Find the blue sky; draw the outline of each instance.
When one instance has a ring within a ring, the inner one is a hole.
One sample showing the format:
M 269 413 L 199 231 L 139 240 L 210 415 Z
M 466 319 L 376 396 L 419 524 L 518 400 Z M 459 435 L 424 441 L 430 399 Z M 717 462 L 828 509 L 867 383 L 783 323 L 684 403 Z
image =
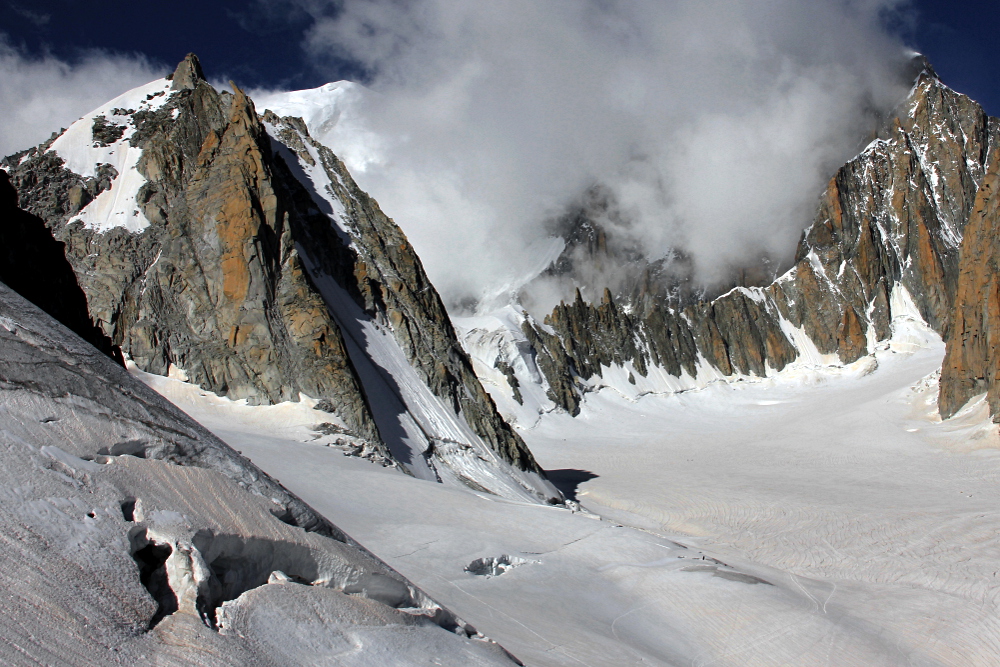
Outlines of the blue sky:
M 304 47 L 306 31 L 312 26 L 321 3 L 218 0 L 175 0 L 169 3 L 125 2 L 121 0 L 0 0 L 0 32 L 5 33 L 10 44 L 25 54 L 38 55 L 46 53 L 71 62 L 88 49 L 144 55 L 154 63 L 168 68 L 190 51 L 197 52 L 212 75 L 233 78 L 242 86 L 292 89 L 314 87 L 333 79 L 363 77 L 360 70 L 347 61 L 326 58 L 321 61 L 309 56 Z M 899 27 L 907 43 L 928 56 L 947 84 L 981 102 L 992 115 L 1000 115 L 1000 14 L 995 2 L 971 1 L 916 0 L 910 4 Z M 308 5 L 312 13 L 295 8 Z
M 144 55 L 154 62 L 166 66 L 174 65 L 189 52 L 196 52 L 214 77 L 230 77 L 242 86 L 297 89 L 318 86 L 330 80 L 356 74 L 347 63 L 330 63 L 317 67 L 303 50 L 304 33 L 314 21 L 312 16 L 296 10 L 292 3 L 238 0 L 175 0 L 168 3 L 132 2 L 117 0 L 0 0 L 0 31 L 4 32 L 13 46 L 32 55 L 50 54 L 69 62 L 89 49 Z
M 995 2 L 952 0 L 924 0 L 915 3 L 915 26 L 906 32 L 907 42 L 928 56 L 943 81 L 953 88 L 975 99 L 992 115 L 1000 115 L 1000 5 Z

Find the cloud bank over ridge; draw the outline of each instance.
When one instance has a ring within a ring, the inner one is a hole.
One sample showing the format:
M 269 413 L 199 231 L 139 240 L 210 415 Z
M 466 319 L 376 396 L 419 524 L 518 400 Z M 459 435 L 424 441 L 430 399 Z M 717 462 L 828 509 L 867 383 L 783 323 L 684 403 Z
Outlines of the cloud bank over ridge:
M 369 71 L 371 94 L 354 96 L 350 126 L 341 125 L 335 144 L 360 182 L 404 228 L 449 304 L 504 301 L 553 253 L 548 222 L 595 183 L 611 188 L 627 221 L 616 232 L 639 244 L 652 259 L 678 248 L 692 256 L 697 280 L 710 284 L 732 265 L 762 257 L 789 258 L 801 231 L 811 219 L 818 193 L 837 167 L 855 153 L 876 112 L 886 112 L 909 88 L 902 74 L 908 56 L 900 41 L 883 29 L 885 14 L 900 4 L 891 0 L 566 0 L 471 3 L 460 0 L 346 0 L 343 5 L 304 0 L 299 4 L 316 16 L 305 46 L 314 59 L 349 58 Z
M 15 47 L 0 32 L 0 119 L 0 157 L 40 144 L 55 131 L 67 127 L 83 115 L 127 90 L 164 76 L 168 70 L 151 62 L 142 56 L 113 54 L 95 50 L 86 52 L 74 62 L 67 62 L 52 56 L 36 57 L 27 56 Z

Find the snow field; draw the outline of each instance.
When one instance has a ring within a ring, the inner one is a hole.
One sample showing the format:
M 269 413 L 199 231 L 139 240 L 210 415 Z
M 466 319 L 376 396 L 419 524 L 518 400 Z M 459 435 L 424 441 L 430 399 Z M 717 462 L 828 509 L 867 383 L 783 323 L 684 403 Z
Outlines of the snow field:
M 866 375 L 816 371 L 754 384 L 718 384 L 699 392 L 648 397 L 631 404 L 608 391 L 589 398 L 579 419 L 552 414 L 525 438 L 545 468 L 583 468 L 595 477 L 581 484 L 578 500 L 601 515 L 666 534 L 727 560 L 744 560 L 774 568 L 792 577 L 825 582 L 831 587 L 827 605 L 895 636 L 911 664 L 988 665 L 1000 662 L 1000 589 L 996 583 L 1000 564 L 1000 486 L 1000 453 L 997 432 L 980 400 L 972 402 L 959 416 L 943 424 L 936 415 L 936 373 L 944 348 L 940 343 L 911 354 L 878 352 L 878 369 Z M 840 657 L 828 664 L 853 664 Z
M 509 500 L 418 480 L 307 442 L 304 416 L 299 439 L 242 424 L 236 415 L 192 401 L 185 409 L 411 580 L 530 665 L 791 665 L 840 667 L 854 665 L 994 665 L 1000 658 L 997 574 L 1000 569 L 1000 450 L 980 400 L 944 424 L 936 417 L 934 376 L 944 348 L 918 324 L 899 320 L 897 342 L 910 341 L 907 353 L 885 347 L 866 362 L 845 368 L 801 367 L 755 382 L 713 383 L 700 390 L 630 399 L 609 388 L 588 395 L 579 418 L 549 412 L 522 434 L 556 482 L 578 481 L 578 501 L 601 516 Z M 465 571 L 474 561 L 504 557 L 528 562 L 489 578 Z

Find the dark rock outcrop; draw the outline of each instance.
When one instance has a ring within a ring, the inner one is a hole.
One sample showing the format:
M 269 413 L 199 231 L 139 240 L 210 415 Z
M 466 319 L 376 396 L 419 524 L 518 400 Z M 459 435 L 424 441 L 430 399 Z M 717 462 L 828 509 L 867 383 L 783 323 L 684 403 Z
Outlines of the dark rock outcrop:
M 120 352 L 106 335 L 92 321 L 89 314 L 86 297 L 65 255 L 64 244 L 54 239 L 41 219 L 18 208 L 18 197 L 6 171 L 0 170 L 0 281 L 39 307 L 96 348 L 124 365 Z

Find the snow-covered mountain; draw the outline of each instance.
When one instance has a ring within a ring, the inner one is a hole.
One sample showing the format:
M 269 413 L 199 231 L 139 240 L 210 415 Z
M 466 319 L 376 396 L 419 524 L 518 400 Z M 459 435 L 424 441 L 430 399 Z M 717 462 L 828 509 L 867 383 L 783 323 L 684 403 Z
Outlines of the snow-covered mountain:
M 718 379 L 767 376 L 795 364 L 850 364 L 870 354 L 893 338 L 893 320 L 904 315 L 926 322 L 949 342 L 963 232 L 985 177 L 1000 168 L 993 155 L 1000 142 L 1000 126 L 972 101 L 944 86 L 929 66 L 922 71 L 892 125 L 831 179 L 812 225 L 804 232 L 793 268 L 765 287 L 738 287 L 708 302 L 671 305 L 632 288 L 620 299 L 607 290 L 601 303 L 586 303 L 581 297 L 559 306 L 541 323 L 522 317 L 520 333 L 509 326 L 506 336 L 492 336 L 499 343 L 493 350 L 482 343 L 489 333 L 476 326 L 464 337 L 479 367 L 537 367 L 527 375 L 515 376 L 522 393 L 533 374 L 544 376 L 548 398 L 556 405 L 574 413 L 583 392 L 606 385 L 628 396 L 690 388 Z M 960 401 L 942 402 L 947 417 L 973 395 L 967 392 Z M 526 354 L 520 361 L 512 356 L 520 338 Z M 501 378 L 493 372 L 489 386 L 502 386 Z M 951 391 L 946 377 L 943 396 Z
M 925 321 L 951 344 L 949 358 L 961 367 L 945 372 L 941 391 L 944 416 L 952 414 L 974 395 L 996 384 L 979 379 L 993 358 L 987 345 L 970 360 L 951 333 L 964 228 L 972 215 L 983 218 L 976 198 L 984 181 L 1000 168 L 992 155 L 1000 143 L 998 121 L 988 117 L 978 104 L 944 85 L 929 64 L 920 56 L 914 58 L 915 85 L 876 138 L 830 180 L 812 224 L 804 232 L 792 267 L 772 282 L 756 266 L 757 286 L 739 286 L 707 301 L 691 301 L 691 294 L 677 296 L 680 276 L 615 243 L 612 234 L 583 206 L 565 226 L 562 253 L 539 280 L 556 278 L 578 289 L 577 295 L 537 321 L 516 302 L 494 313 L 454 320 L 478 374 L 509 420 L 525 426 L 534 422 L 540 412 L 559 408 L 576 414 L 583 394 L 607 386 L 626 396 L 682 391 L 714 381 L 767 376 L 794 364 L 850 364 L 888 344 L 893 335 L 891 322 L 900 317 Z M 282 113 L 301 115 L 313 132 L 369 169 L 392 168 L 378 163 L 378 137 L 364 134 L 358 117 L 370 92 L 342 81 L 312 90 L 269 96 L 266 104 Z M 591 207 L 606 215 L 609 204 L 599 190 L 591 194 Z M 967 256 L 982 244 L 982 230 L 968 245 Z M 986 322 L 974 326 L 975 337 L 988 336 Z M 601 300 L 589 302 L 582 294 L 603 294 Z
M 919 71 L 910 94 L 868 147 L 836 173 L 821 198 L 815 220 L 804 232 L 793 267 L 769 284 L 735 288 L 709 301 L 686 303 L 673 297 L 671 274 L 656 276 L 656 267 L 639 258 L 615 255 L 598 224 L 588 221 L 582 237 L 567 236 L 566 250 L 553 267 L 572 261 L 587 261 L 623 265 L 623 273 L 597 303 L 581 297 L 559 305 L 539 323 L 517 306 L 483 317 L 456 320 L 479 374 L 510 420 L 529 425 L 541 411 L 559 407 L 575 414 L 584 393 L 607 386 L 628 397 L 701 387 L 712 381 L 768 376 L 790 365 L 848 365 L 888 344 L 894 335 L 892 322 L 900 318 L 924 321 L 945 338 L 953 367 L 944 373 L 941 388 L 943 416 L 949 416 L 980 391 L 997 392 L 988 343 L 969 355 L 966 342 L 991 336 L 993 315 L 984 316 L 954 332 L 951 325 L 956 312 L 965 319 L 974 315 L 991 271 L 985 267 L 984 235 L 997 224 L 989 202 L 991 179 L 1000 167 L 995 154 L 1000 138 L 1000 124 L 971 99 L 948 88 L 922 58 L 916 59 Z M 964 229 L 970 219 L 977 220 L 975 236 L 963 245 Z M 601 284 L 576 283 L 588 293 L 600 292 Z M 959 282 L 968 286 L 955 303 Z M 587 271 L 570 272 L 579 282 Z M 960 253 L 968 269 L 959 269 Z
M 997 415 L 996 183 L 1000 169 L 1000 121 L 943 84 L 923 60 L 909 96 L 873 141 L 830 180 L 790 269 L 774 280 L 748 279 L 706 301 L 679 294 L 670 274 L 612 242 L 585 209 L 546 255 L 547 276 L 581 289 L 538 320 L 517 303 L 472 317 L 450 318 L 403 232 L 355 182 L 347 167 L 392 168 L 378 162 L 378 137 L 359 131 L 365 90 L 345 82 L 269 97 L 256 106 L 242 91 L 216 92 L 191 56 L 170 76 L 111 100 L 44 145 L 7 159 L 0 194 L 0 277 L 104 353 L 98 354 L 0 287 L 0 363 L 7 399 L 11 512 L 23 512 L 32 532 L 82 547 L 79 558 L 30 542 L 8 547 L 11 557 L 42 565 L 13 579 L 7 635 L 40 661 L 59 662 L 59 650 L 85 664 L 111 645 L 128 665 L 138 654 L 189 665 L 192 646 L 220 664 L 307 664 L 322 652 L 336 664 L 505 664 L 509 656 L 477 635 L 473 625 L 533 665 L 989 665 L 1000 657 L 996 543 Z M 68 609 L 73 594 L 89 601 L 82 618 L 105 634 L 67 649 L 84 626 L 21 622 L 29 609 Z M 70 589 L 32 598 L 43 569 L 69 572 Z M 80 572 L 82 559 L 108 558 L 117 587 Z M 622 264 L 612 285 L 590 284 L 586 262 Z M 323 518 L 328 516 L 410 579 L 397 575 Z M 215 437 L 219 436 L 309 502 L 305 504 Z M 151 387 L 212 430 L 211 434 L 137 383 Z M 116 595 L 130 612 L 107 611 Z M 2 535 L 21 530 L 11 517 Z
M 416 477 L 464 485 L 516 499 L 560 502 L 559 492 L 547 482 L 519 436 L 499 416 L 457 340 L 445 309 L 403 233 L 356 184 L 334 154 L 311 138 L 300 120 L 269 114 L 261 120 L 244 92 L 218 93 L 205 80 L 193 55 L 171 76 L 131 91 L 89 113 L 47 144 L 10 158 L 7 164 L 23 210 L 41 218 L 60 242 L 84 292 L 90 315 L 106 336 L 143 371 L 183 377 L 215 393 L 256 403 L 310 399 L 325 414 L 326 434 L 337 437 L 348 450 L 397 465 Z

